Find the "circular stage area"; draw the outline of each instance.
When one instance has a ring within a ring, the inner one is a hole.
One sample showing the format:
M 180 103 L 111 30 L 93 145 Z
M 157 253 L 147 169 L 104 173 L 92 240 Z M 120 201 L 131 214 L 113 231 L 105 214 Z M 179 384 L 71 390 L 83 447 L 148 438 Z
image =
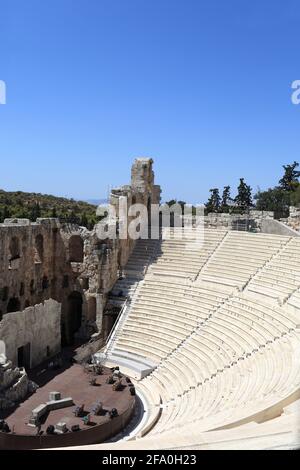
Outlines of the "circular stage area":
M 39 370 L 34 378 L 39 385 L 37 391 L 28 397 L 13 410 L 0 411 L 0 419 L 5 420 L 11 432 L 0 432 L 0 449 L 31 449 L 61 447 L 98 443 L 109 439 L 124 429 L 132 417 L 135 407 L 135 397 L 130 390 L 131 385 L 121 373 L 119 378 L 114 374 L 114 384 L 108 384 L 107 380 L 112 374 L 112 370 L 104 367 L 100 375 L 78 364 L 73 364 L 66 368 L 54 371 L 44 370 Z M 35 426 L 30 424 L 35 414 L 42 414 Z M 117 409 L 117 416 L 111 417 L 112 409 Z M 115 386 L 120 381 L 120 390 L 114 390 Z M 54 392 L 59 392 L 56 397 Z M 43 405 L 47 406 L 46 411 Z

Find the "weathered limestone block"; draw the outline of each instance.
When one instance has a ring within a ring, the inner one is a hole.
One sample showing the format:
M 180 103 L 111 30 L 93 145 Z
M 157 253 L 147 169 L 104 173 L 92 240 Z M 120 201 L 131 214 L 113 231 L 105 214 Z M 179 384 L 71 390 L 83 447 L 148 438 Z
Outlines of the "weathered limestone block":
M 131 187 L 141 192 L 152 191 L 152 186 L 154 182 L 154 174 L 152 168 L 153 160 L 148 158 L 137 158 L 134 162 L 131 173 Z
M 28 308 L 21 312 L 17 312 L 5 314 L 0 324 L 0 338 L 6 343 L 6 351 L 7 357 L 11 360 L 13 365 L 16 366 L 18 362 L 18 348 L 29 345 L 30 351 L 29 367 L 33 367 L 37 365 L 47 358 L 47 347 L 54 355 L 60 351 L 61 343 L 60 323 L 61 313 L 61 307 L 59 303 L 51 299 L 45 301 L 44 304 L 39 304 Z
M 9 361 L 5 364 L 0 366 L 0 409 L 5 409 L 13 406 L 20 401 L 32 390 L 31 383 L 28 378 L 27 374 L 24 368 L 11 368 L 11 362 Z

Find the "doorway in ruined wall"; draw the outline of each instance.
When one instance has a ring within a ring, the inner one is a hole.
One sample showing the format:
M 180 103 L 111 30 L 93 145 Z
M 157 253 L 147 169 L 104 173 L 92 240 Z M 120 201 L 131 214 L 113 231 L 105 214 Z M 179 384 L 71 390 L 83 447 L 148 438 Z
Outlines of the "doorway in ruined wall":
M 43 262 L 44 254 L 44 239 L 42 234 L 38 234 L 35 238 L 34 257 L 35 264 L 36 263 L 41 263 Z
M 18 348 L 17 355 L 18 363 L 18 367 L 23 367 L 27 370 L 30 369 L 31 363 L 30 352 L 31 346 L 30 348 L 30 343 L 27 343 L 27 344 Z
M 7 307 L 7 313 L 11 313 L 18 312 L 21 310 L 20 300 L 16 297 L 12 297 L 9 301 Z
M 12 238 L 10 242 L 9 249 L 10 255 L 9 260 L 12 261 L 20 258 L 20 243 L 18 238 L 14 236 Z
M 69 296 L 67 300 L 66 311 L 64 316 L 64 320 L 62 324 L 62 329 L 61 333 L 62 337 L 62 346 L 69 346 L 74 344 L 75 337 L 75 333 L 80 329 L 82 321 L 82 309 L 83 301 L 82 296 L 79 292 L 73 291 Z
M 69 261 L 72 262 L 82 263 L 84 259 L 84 246 L 83 239 L 78 235 L 72 235 L 69 241 Z
M 96 317 L 97 305 L 96 298 L 94 297 L 90 297 L 88 300 L 88 320 L 94 322 L 96 322 Z

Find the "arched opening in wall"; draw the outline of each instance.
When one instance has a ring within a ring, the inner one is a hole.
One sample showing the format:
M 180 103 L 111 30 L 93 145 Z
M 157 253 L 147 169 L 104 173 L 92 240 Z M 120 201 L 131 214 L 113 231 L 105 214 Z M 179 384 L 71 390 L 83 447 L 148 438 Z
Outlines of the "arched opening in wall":
M 123 273 L 122 256 L 122 251 L 119 247 L 117 258 L 118 262 L 118 275 L 119 279 L 123 279 Z
M 69 261 L 71 262 L 75 262 L 82 263 L 83 261 L 83 242 L 82 238 L 78 235 L 72 235 L 69 241 Z
M 39 263 L 43 262 L 44 254 L 44 240 L 43 235 L 39 234 L 35 237 L 35 248 L 34 259 L 35 263 Z
M 7 313 L 11 313 L 20 311 L 20 302 L 18 298 L 16 297 L 14 297 L 10 299 L 7 306 Z
M 161 210 L 159 210 L 159 230 L 161 230 L 163 225 L 163 214 Z
M 9 288 L 6 286 L 2 288 L 0 288 L 0 300 L 3 300 L 1 301 L 6 302 L 8 300 Z
M 95 322 L 96 320 L 96 298 L 94 297 L 90 297 L 88 301 L 88 317 L 89 321 Z
M 80 280 L 81 286 L 83 290 L 88 290 L 89 288 L 89 278 L 87 277 L 82 277 Z
M 30 293 L 33 295 L 35 292 L 35 283 L 33 279 L 32 279 L 30 283 Z
M 51 294 L 52 296 L 56 297 L 56 292 L 57 282 L 57 278 L 55 277 L 53 277 L 50 282 Z
M 48 289 L 49 285 L 49 281 L 47 276 L 43 276 L 42 281 L 42 290 L 44 290 Z
M 11 237 L 9 248 L 10 254 L 9 260 L 12 261 L 20 258 L 20 243 L 18 238 L 16 237 Z
M 69 279 L 68 275 L 64 275 L 63 277 L 62 284 L 62 288 L 68 288 L 69 286 Z
M 30 369 L 31 365 L 31 358 L 30 360 L 31 354 L 31 347 L 30 343 L 27 343 L 27 344 L 18 348 L 17 353 L 17 361 L 18 367 L 25 367 L 25 369 Z
M 20 285 L 20 289 L 19 294 L 21 298 L 24 294 L 25 292 L 25 286 L 23 282 L 22 281 Z
M 102 333 L 105 339 L 107 338 L 110 333 L 113 329 L 118 318 L 118 316 L 121 310 L 121 307 L 113 305 L 109 303 L 108 303 L 105 308 L 105 309 L 102 321 Z
M 62 346 L 65 346 L 74 344 L 74 336 L 76 332 L 80 329 L 82 321 L 82 306 L 83 302 L 82 295 L 78 292 L 74 291 L 68 296 L 65 314 L 64 315 L 64 320 L 62 326 Z

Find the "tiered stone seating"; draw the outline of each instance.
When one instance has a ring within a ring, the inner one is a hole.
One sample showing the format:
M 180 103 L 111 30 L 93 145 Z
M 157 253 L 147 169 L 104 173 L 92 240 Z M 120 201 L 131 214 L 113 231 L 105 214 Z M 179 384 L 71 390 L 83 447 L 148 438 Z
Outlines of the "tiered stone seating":
M 126 276 L 131 277 L 143 277 L 146 268 L 154 256 L 159 245 L 159 240 L 143 239 L 137 240 L 133 251 L 127 263 L 125 268 L 125 272 Z
M 217 309 L 204 325 L 202 325 L 144 381 L 151 382 L 153 387 L 158 387 L 165 406 L 160 422 L 155 428 L 154 433 L 166 429 L 168 423 L 174 425 L 173 420 L 182 417 L 184 423 L 187 418 L 184 411 L 191 416 L 200 415 L 201 419 L 218 412 L 217 405 L 223 410 L 228 403 L 239 403 L 244 399 L 247 404 L 247 397 L 256 397 L 258 382 L 260 387 L 260 397 L 277 392 L 285 385 L 286 379 L 285 374 L 291 374 L 292 367 L 287 370 L 285 365 L 292 364 L 294 347 L 299 341 L 299 336 L 292 337 L 293 332 L 300 328 L 300 318 L 286 313 L 284 309 L 256 302 L 251 297 L 243 296 L 231 298 Z M 258 361 L 260 372 L 256 376 L 254 370 Z M 276 354 L 273 345 L 277 342 Z M 195 402 L 195 410 L 190 407 Z M 230 327 L 225 323 L 230 320 Z M 193 396 L 197 389 L 197 397 Z M 277 356 L 280 355 L 280 363 Z M 226 397 L 226 392 L 230 398 Z
M 132 296 L 135 291 L 137 286 L 139 282 L 139 280 L 130 277 L 126 277 L 126 278 L 118 280 L 114 286 L 110 294 L 111 298 L 115 297 L 119 299 L 124 301 L 124 299 Z
M 251 430 L 260 423 L 275 421 L 300 395 L 300 294 L 299 279 L 300 239 L 271 235 L 230 232 L 226 234 L 219 232 L 215 238 L 211 235 L 211 254 L 197 257 L 199 253 L 187 250 L 187 254 L 183 253 L 185 241 L 163 240 L 160 256 L 141 282 L 129 312 L 120 329 L 116 332 L 113 354 L 124 359 L 153 363 L 150 373 L 136 384 L 147 400 L 149 418 L 139 436 L 147 435 L 144 439 L 160 447 L 164 441 L 171 442 L 170 437 L 178 433 L 189 442 L 197 443 L 197 436 L 208 431 L 212 433 L 233 432 L 237 429 Z
M 272 414 L 272 405 L 276 414 L 276 403 L 283 401 L 299 388 L 300 382 L 300 363 L 296 364 L 296 352 L 299 347 L 299 332 L 289 334 L 273 342 L 262 351 L 258 351 L 241 360 L 199 385 L 176 396 L 177 389 L 169 385 L 167 393 L 161 393 L 167 400 L 160 420 L 151 433 L 152 435 L 163 434 L 169 429 L 174 429 L 179 426 L 187 429 L 188 423 L 192 429 L 203 431 L 220 428 L 228 424 L 246 420 L 257 414 L 264 421 L 264 410 L 270 408 L 269 413 Z M 152 384 L 153 389 L 161 379 L 157 375 L 163 373 L 158 370 L 143 381 Z M 162 387 L 172 383 L 168 361 L 164 365 L 164 379 Z M 193 368 L 197 367 L 198 362 L 194 361 Z M 181 385 L 177 381 L 177 387 Z
M 294 291 L 300 287 L 300 237 L 294 237 L 289 240 L 278 253 L 278 254 L 273 257 L 270 262 L 265 265 L 263 269 L 258 272 L 250 282 L 248 286 L 248 290 L 253 292 L 262 294 L 278 300 L 282 302 L 288 298 Z
M 135 292 L 140 281 L 144 276 L 148 267 L 154 256 L 159 245 L 159 240 L 148 240 L 138 239 L 123 272 L 123 277 L 116 282 L 110 294 L 110 298 L 114 303 L 118 304 L 118 303 L 122 304 L 126 298 L 131 298 Z
M 195 234 L 195 230 L 191 229 L 184 229 L 183 235 L 181 229 L 174 229 L 164 233 L 168 235 L 168 239 L 163 239 L 157 252 L 156 260 L 151 265 L 151 272 L 157 275 L 167 275 L 187 277 L 194 279 L 198 273 L 207 261 L 227 233 L 221 230 L 205 230 L 203 240 Z
M 125 440 L 114 443 L 98 444 L 91 446 L 84 446 L 79 449 L 102 450 L 132 450 L 147 449 L 182 450 L 260 450 L 264 449 L 281 450 L 299 449 L 299 434 L 300 430 L 299 417 L 299 402 L 297 408 L 294 412 L 288 412 L 288 407 L 284 408 L 284 413 L 270 420 L 260 423 L 254 421 L 246 423 L 230 429 L 211 431 L 207 433 L 194 429 L 189 426 L 186 428 L 173 429 L 160 434 L 159 437 L 150 434 L 141 439 L 127 441 Z
M 121 331 L 117 334 L 113 350 L 134 352 L 139 355 L 147 350 L 147 354 L 152 360 L 159 362 L 165 357 L 190 335 L 191 331 L 209 318 L 209 316 L 228 296 L 224 293 L 216 293 L 204 286 L 192 286 L 188 284 L 181 284 L 163 279 L 159 281 L 151 276 L 146 276 Z
M 254 234 L 243 232 L 232 231 L 226 236 L 201 273 L 201 279 L 215 283 L 219 283 L 240 288 L 241 290 L 254 274 L 282 248 L 287 241 L 287 237 L 262 234 Z
M 299 290 L 295 291 L 290 297 L 287 302 L 289 304 L 287 305 L 291 305 L 297 309 L 299 309 L 300 311 L 300 288 Z

